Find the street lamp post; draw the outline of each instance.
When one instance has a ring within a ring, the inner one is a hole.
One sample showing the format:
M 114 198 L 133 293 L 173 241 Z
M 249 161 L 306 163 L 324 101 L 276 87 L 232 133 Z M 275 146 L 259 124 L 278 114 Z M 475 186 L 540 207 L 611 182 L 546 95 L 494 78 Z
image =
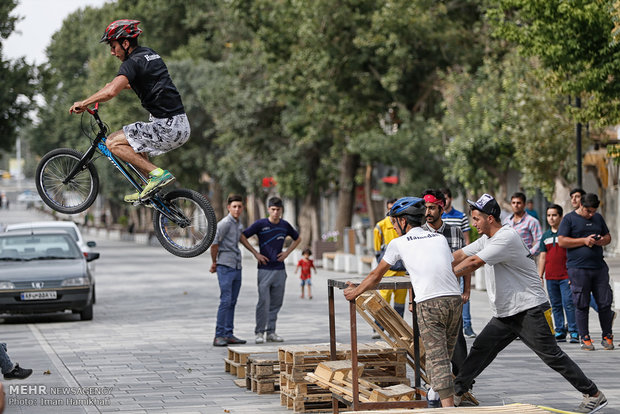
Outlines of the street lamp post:
M 577 188 L 583 188 L 582 171 L 582 126 L 581 122 L 577 122 L 576 127 L 576 146 L 577 168 Z M 581 108 L 581 101 L 580 97 L 576 97 L 576 101 L 575 105 L 577 108 Z

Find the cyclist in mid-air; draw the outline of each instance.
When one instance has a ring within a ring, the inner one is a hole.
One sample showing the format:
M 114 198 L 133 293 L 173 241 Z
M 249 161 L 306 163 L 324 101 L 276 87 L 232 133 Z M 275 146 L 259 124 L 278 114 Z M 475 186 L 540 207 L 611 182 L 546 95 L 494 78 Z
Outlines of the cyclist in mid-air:
M 69 112 L 82 113 L 91 104 L 108 101 L 117 95 L 124 89 L 133 89 L 140 99 L 143 107 L 150 113 L 150 122 L 138 122 L 125 126 L 120 130 L 109 135 L 106 145 L 114 155 L 138 168 L 149 180 L 141 191 L 125 196 L 124 200 L 131 203 L 148 199 L 160 188 L 173 182 L 175 178 L 169 171 L 159 168 L 149 161 L 147 154 L 154 156 L 165 153 L 182 145 L 190 138 L 190 127 L 180 95 L 172 81 L 165 64 L 160 56 L 152 49 L 138 45 L 138 36 L 142 33 L 142 29 L 138 28 L 139 20 L 116 20 L 108 25 L 100 41 L 109 43 L 111 54 L 122 61 L 117 76 L 104 87 L 83 101 L 75 102 Z

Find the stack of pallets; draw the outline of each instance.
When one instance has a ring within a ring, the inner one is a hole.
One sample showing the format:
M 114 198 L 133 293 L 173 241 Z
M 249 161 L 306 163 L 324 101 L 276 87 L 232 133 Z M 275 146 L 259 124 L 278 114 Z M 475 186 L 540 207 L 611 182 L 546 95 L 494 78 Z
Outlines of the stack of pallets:
M 225 365 L 225 372 L 228 372 L 232 375 L 245 380 L 248 360 L 251 357 L 256 357 L 262 355 L 271 354 L 275 355 L 278 351 L 277 347 L 273 346 L 272 347 L 266 346 L 228 346 L 228 357 L 224 359 Z
M 251 357 L 247 359 L 246 374 L 246 388 L 258 394 L 267 394 L 276 392 L 280 390 L 279 365 L 279 361 L 276 359 L 268 359 L 264 357 Z
M 314 372 L 306 374 L 306 379 L 331 392 L 349 401 L 353 400 L 353 381 L 351 373 L 352 369 L 352 365 L 350 360 L 332 361 L 321 362 L 317 367 Z M 415 394 L 415 390 L 407 385 L 400 384 L 384 387 L 379 386 L 369 381 L 359 378 L 358 381 L 358 398 L 360 402 L 413 401 Z M 358 363 L 358 374 L 363 374 L 364 370 L 364 364 Z
M 280 383 L 281 405 L 298 412 L 331 412 L 331 395 L 330 391 L 310 381 L 305 377 L 309 373 L 313 373 L 319 364 L 330 360 L 330 351 L 328 345 L 294 345 L 280 347 L 278 354 L 280 369 Z M 406 349 L 395 349 L 384 343 L 379 342 L 375 344 L 359 344 L 358 349 L 358 359 L 364 363 L 367 368 L 364 379 L 385 386 L 400 384 L 410 385 L 410 381 L 406 375 Z M 351 358 L 350 346 L 338 345 L 336 356 L 338 360 L 345 360 Z

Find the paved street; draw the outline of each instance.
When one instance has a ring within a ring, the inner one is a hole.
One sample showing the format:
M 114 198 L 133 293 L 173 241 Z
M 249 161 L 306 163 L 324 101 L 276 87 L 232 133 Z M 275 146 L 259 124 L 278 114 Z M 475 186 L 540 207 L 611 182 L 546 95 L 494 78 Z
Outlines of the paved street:
M 233 384 L 233 377 L 223 371 L 226 349 L 212 346 L 219 291 L 216 277 L 207 272 L 211 260 L 207 254 L 195 259 L 183 259 L 172 256 L 162 248 L 108 240 L 85 235 L 86 240 L 94 239 L 98 245 L 94 250 L 102 253 L 96 270 L 97 301 L 92 322 L 81 322 L 77 315 L 13 316 L 4 319 L 0 341 L 8 344 L 9 354 L 14 361 L 35 371 L 29 380 L 6 382 L 8 403 L 6 413 L 86 413 L 108 412 L 233 413 L 290 412 L 281 407 L 279 395 L 257 395 Z M 516 341 L 507 348 L 477 380 L 474 392 L 484 406 L 516 402 L 546 405 L 565 410 L 573 410 L 579 403 L 582 396 L 557 374 L 548 368 L 520 342 Z M 346 275 L 321 270 L 313 278 L 314 300 L 299 299 L 299 283 L 290 266 L 285 300 L 278 322 L 278 333 L 286 340 L 285 344 L 326 343 L 328 339 L 326 279 Z M 604 413 L 620 413 L 620 350 L 584 352 L 576 344 L 562 344 L 563 348 L 604 391 L 610 402 Z M 235 334 L 253 344 L 254 308 L 257 300 L 255 262 L 248 257 L 244 262 L 243 284 L 237 307 Z M 479 331 L 490 316 L 486 292 L 472 293 L 472 310 L 475 331 Z M 337 341 L 348 344 L 348 307 L 340 292 L 336 292 Z M 0 210 L 0 223 L 23 221 L 33 214 L 12 204 L 12 211 Z M 358 318 L 360 342 L 371 342 L 370 329 Z M 44 385 L 48 394 L 35 394 L 32 389 L 8 388 L 12 385 Z M 598 322 L 592 315 L 591 324 L 593 337 L 600 338 Z M 42 402 L 62 404 L 62 407 L 41 407 Z M 77 390 L 91 392 L 90 396 L 70 394 Z

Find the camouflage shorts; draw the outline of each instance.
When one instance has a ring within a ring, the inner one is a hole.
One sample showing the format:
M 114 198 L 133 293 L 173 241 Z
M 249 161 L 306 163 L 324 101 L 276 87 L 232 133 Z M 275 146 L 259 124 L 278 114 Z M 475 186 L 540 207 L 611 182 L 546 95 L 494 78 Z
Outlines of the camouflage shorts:
M 150 117 L 150 122 L 137 122 L 123 127 L 123 131 L 129 143 L 136 153 L 147 153 L 152 156 L 161 155 L 184 144 L 190 138 L 190 125 L 186 114 L 181 114 L 166 118 L 158 118 Z
M 461 323 L 462 313 L 462 300 L 460 296 L 445 296 L 427 300 L 417 304 L 416 307 L 421 339 L 425 348 L 426 358 L 426 372 L 430 379 L 432 388 L 443 398 L 447 398 L 454 394 L 454 384 L 451 369 L 451 360 Z

